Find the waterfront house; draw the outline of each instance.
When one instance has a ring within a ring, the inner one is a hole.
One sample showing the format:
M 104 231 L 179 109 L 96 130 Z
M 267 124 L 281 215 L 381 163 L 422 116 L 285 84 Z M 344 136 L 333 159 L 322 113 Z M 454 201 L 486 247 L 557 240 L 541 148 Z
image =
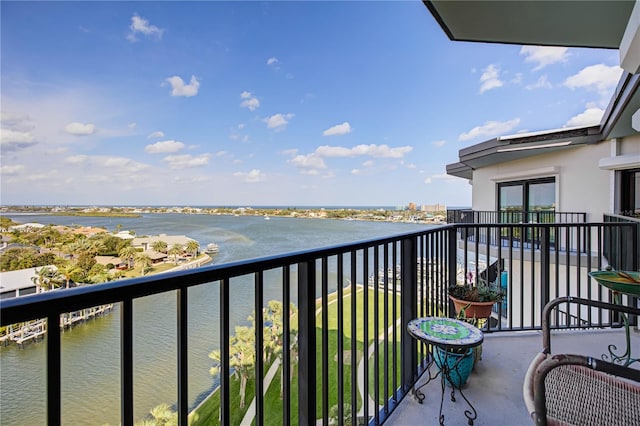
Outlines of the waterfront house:
M 161 235 L 153 236 L 137 237 L 133 238 L 131 245 L 135 248 L 140 248 L 145 251 L 151 250 L 154 243 L 160 241 L 166 242 L 169 249 L 175 245 L 179 245 L 184 248 L 189 241 L 196 241 L 189 237 L 182 235 L 175 235 L 159 234 Z
M 33 280 L 38 274 L 37 272 L 42 268 L 50 268 L 54 270 L 56 269 L 56 265 L 49 265 L 47 266 L 21 269 L 19 270 L 0 272 L 0 299 L 12 298 L 36 293 L 37 287 Z
M 275 410 L 265 398 L 264 333 L 256 333 L 253 385 L 255 424 L 264 424 L 266 417 L 296 418 L 299 425 L 329 424 L 330 410 L 336 405 L 338 424 L 348 417 L 370 424 L 438 424 L 439 385 L 424 389 L 427 396 L 423 406 L 410 397 L 413 386 L 421 381 L 428 352 L 406 333 L 406 323 L 417 316 L 449 314 L 446 291 L 448 284 L 456 281 L 458 254 L 462 250 L 463 264 L 478 267 L 482 245 L 488 257 L 501 258 L 506 253 L 510 289 L 507 319 L 488 326 L 482 358 L 466 393 L 479 410 L 475 425 L 530 424 L 521 396 L 524 370 L 540 345 L 540 308 L 554 295 L 558 275 L 564 278 L 568 294 L 608 301 L 609 293 L 594 290 L 593 284 L 581 271 L 599 269 L 609 260 L 623 258 L 630 268 L 638 269 L 638 222 L 632 219 L 603 223 L 597 212 L 617 212 L 615 175 L 623 179 L 624 170 L 633 169 L 634 143 L 637 139 L 640 3 L 631 1 L 546 2 L 423 1 L 450 39 L 484 42 L 592 47 L 621 49 L 626 84 L 615 93 L 628 92 L 625 103 L 613 105 L 604 126 L 583 129 L 567 145 L 561 131 L 551 132 L 557 146 L 545 146 L 543 133 L 488 142 L 490 164 L 472 164 L 463 152 L 457 174 L 474 181 L 473 204 L 498 213 L 497 191 L 502 183 L 554 177 L 554 219 L 574 202 L 564 185 L 578 170 L 565 175 L 563 168 L 579 152 L 599 164 L 594 192 L 600 206 L 580 204 L 584 219 L 547 223 L 522 217 L 521 223 L 501 222 L 495 213 L 486 223 L 461 221 L 419 232 L 331 247 L 102 284 L 86 288 L 0 301 L 2 325 L 46 316 L 54 322 L 63 311 L 104 303 L 118 303 L 121 320 L 120 399 L 122 424 L 133 424 L 135 394 L 133 324 L 135 301 L 147 295 L 169 292 L 176 295 L 176 406 L 179 424 L 187 425 L 191 401 L 188 391 L 189 361 L 188 291 L 199 284 L 216 283 L 219 318 L 213 326 L 219 327 L 220 369 L 220 410 L 213 413 L 227 426 L 237 408 L 231 404 L 230 334 L 233 328 L 229 321 L 231 281 L 240 276 L 256 289 L 252 307 L 258 312 L 264 307 L 263 282 L 265 275 L 276 273 L 281 277 L 283 306 L 289 307 L 293 289 L 298 308 L 294 353 L 288 307 L 283 314 L 282 366 L 285 378 L 295 369 L 297 382 L 283 381 L 281 404 Z M 61 393 L 63 378 L 60 333 L 54 326 L 47 336 L 47 422 L 52 425 L 61 424 L 62 405 L 73 398 Z M 606 315 L 590 311 L 588 315 L 565 315 L 569 320 L 554 326 L 566 330 L 572 348 L 609 344 L 615 333 L 591 331 L 613 324 Z M 344 295 L 377 270 L 387 271 L 382 279 L 384 291 L 362 299 L 361 308 L 350 298 L 351 312 L 345 316 Z M 337 325 L 328 326 L 329 286 L 337 286 Z M 463 424 L 464 416 L 448 402 L 447 424 Z M 606 174 L 614 174 L 613 193 L 602 185 Z M 394 265 L 400 265 L 399 286 L 395 285 Z M 263 316 L 255 316 L 257 330 L 264 329 Z M 637 129 L 617 134 L 617 129 L 634 125 Z M 576 274 L 562 265 L 579 264 Z M 508 173 L 497 169 L 502 163 L 511 169 Z M 611 145 L 620 151 L 606 154 Z M 352 367 L 361 364 L 364 375 Z M 359 338 L 356 323 L 363 327 Z M 475 190 L 484 187 L 487 194 Z

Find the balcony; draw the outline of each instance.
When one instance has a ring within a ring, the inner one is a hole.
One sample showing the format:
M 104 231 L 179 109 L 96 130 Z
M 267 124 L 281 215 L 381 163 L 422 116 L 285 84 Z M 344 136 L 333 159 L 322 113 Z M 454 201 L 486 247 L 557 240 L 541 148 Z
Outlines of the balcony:
M 400 424 L 437 417 L 440 388 L 435 382 L 427 385 L 425 403 L 421 406 L 410 396 L 413 386 L 422 382 L 428 351 L 406 333 L 406 322 L 420 316 L 452 316 L 447 295 L 448 284 L 465 280 L 476 283 L 490 265 L 497 265 L 499 281 L 508 295 L 504 302 L 497 305 L 491 321 L 486 325 L 483 357 L 469 382 L 467 393 L 478 409 L 477 424 L 500 424 L 506 417 L 524 425 L 529 421 L 522 402 L 522 380 L 527 364 L 540 349 L 541 309 L 548 301 L 560 296 L 573 296 L 608 302 L 613 296 L 586 274 L 603 268 L 615 258 L 629 262 L 627 269 L 638 270 L 638 223 L 626 221 L 594 223 L 459 223 L 402 235 L 179 272 L 43 293 L 0 301 L 1 326 L 45 318 L 48 324 L 60 324 L 61 315 L 98 305 L 112 304 L 119 321 L 119 421 L 126 426 L 140 420 L 145 411 L 135 406 L 136 394 L 147 390 L 136 387 L 135 326 L 146 319 L 137 315 L 137 303 L 149 295 L 169 294 L 174 303 L 167 311 L 175 328 L 175 395 L 171 401 L 156 401 L 174 406 L 181 425 L 191 424 L 189 416 L 197 403 L 188 385 L 191 375 L 190 339 L 202 331 L 214 329 L 219 357 L 219 385 L 216 394 L 220 402 L 220 424 L 240 424 L 231 388 L 236 389 L 234 339 L 234 289 L 239 285 L 251 287 L 254 298 L 239 303 L 250 304 L 255 312 L 252 344 L 253 360 L 247 378 L 247 401 L 254 400 L 255 424 L 295 424 L 328 424 L 334 419 L 357 418 L 360 424 Z M 620 339 L 619 319 L 607 311 L 574 307 L 562 308 L 552 321 L 562 344 L 573 350 L 582 344 L 594 351 Z M 49 425 L 68 424 L 67 414 L 81 395 L 74 395 L 62 352 L 66 351 L 60 327 L 47 327 L 46 344 L 46 408 L 41 415 Z M 271 366 L 272 336 L 268 331 L 276 321 L 267 311 L 266 282 L 276 283 L 283 311 L 276 320 L 282 323 L 277 340 L 282 377 L 293 377 L 282 381 L 282 399 L 276 402 L 263 396 L 270 391 L 263 380 Z M 211 321 L 204 325 L 190 322 L 194 300 L 204 293 L 213 304 Z M 456 405 L 445 400 L 446 424 L 460 424 Z M 636 305 L 638 300 L 624 296 L 622 303 Z M 103 424 L 100 417 L 89 422 Z

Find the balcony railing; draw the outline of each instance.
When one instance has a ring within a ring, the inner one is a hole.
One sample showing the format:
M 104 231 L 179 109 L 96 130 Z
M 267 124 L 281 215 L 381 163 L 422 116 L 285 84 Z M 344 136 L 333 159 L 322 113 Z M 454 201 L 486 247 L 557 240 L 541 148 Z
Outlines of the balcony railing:
M 447 223 L 452 224 L 484 224 L 507 223 L 582 223 L 586 222 L 586 213 L 582 212 L 562 212 L 542 210 L 527 211 L 523 210 L 487 211 L 474 210 L 470 209 L 452 209 L 447 211 Z
M 49 324 L 58 324 L 62 314 L 97 305 L 116 304 L 120 315 L 120 416 L 122 425 L 134 424 L 133 316 L 136 299 L 155 294 L 175 292 L 177 341 L 176 406 L 179 425 L 187 425 L 190 408 L 188 375 L 190 288 L 209 282 L 216 291 L 219 316 L 210 322 L 219 328 L 220 374 L 220 424 L 233 424 L 230 392 L 232 367 L 230 361 L 233 324 L 230 316 L 232 284 L 240 278 L 253 287 L 253 310 L 260 314 L 265 306 L 265 279 L 281 282 L 282 326 L 281 346 L 283 378 L 297 371 L 297 388 L 283 379 L 282 424 L 316 424 L 316 418 L 329 425 L 331 407 L 337 406 L 337 419 L 351 418 L 370 424 L 383 424 L 422 373 L 428 354 L 425 345 L 419 344 L 406 333 L 406 322 L 418 316 L 447 316 L 451 314 L 447 293 L 449 283 L 468 281 L 476 284 L 489 264 L 499 264 L 496 281 L 507 290 L 506 304 L 499 305 L 493 319 L 485 327 L 485 332 L 541 329 L 541 309 L 547 301 L 559 296 L 574 296 L 609 302 L 612 294 L 589 278 L 587 272 L 604 268 L 608 263 L 604 250 L 606 234 L 634 241 L 623 249 L 629 250 L 638 268 L 638 223 L 608 223 L 499 224 L 463 224 L 442 226 L 419 232 L 276 256 L 38 294 L 0 301 L 0 322 L 1 326 L 45 318 Z M 47 423 L 54 426 L 62 423 L 61 328 L 52 325 L 47 329 L 46 348 Z M 265 316 L 255 314 L 255 363 L 253 374 L 255 404 L 255 424 L 264 424 L 267 406 L 263 381 L 265 374 Z M 562 311 L 557 328 L 611 326 L 616 320 L 607 311 L 582 308 Z M 516 244 L 517 233 L 536 235 L 536 245 Z M 470 228 L 475 234 L 498 238 L 460 238 Z M 363 363 L 364 376 L 359 378 L 357 364 Z M 292 302 L 297 308 L 297 315 L 293 315 Z M 493 244 L 506 238 L 507 244 Z M 624 303 L 638 303 L 628 298 Z

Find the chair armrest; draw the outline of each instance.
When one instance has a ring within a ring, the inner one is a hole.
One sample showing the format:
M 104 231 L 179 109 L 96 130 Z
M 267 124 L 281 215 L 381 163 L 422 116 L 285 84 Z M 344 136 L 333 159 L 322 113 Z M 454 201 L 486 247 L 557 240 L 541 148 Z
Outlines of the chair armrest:
M 550 330 L 551 326 L 550 317 L 553 310 L 561 304 L 572 304 L 582 305 L 620 312 L 635 315 L 640 315 L 640 308 L 636 308 L 628 306 L 593 300 L 569 296 L 557 298 L 547 303 L 543 309 L 542 316 L 543 350 L 544 353 L 549 354 L 551 353 L 551 335 Z
M 525 405 L 530 416 L 535 423 L 534 416 L 536 410 L 535 405 L 534 379 L 536 371 L 540 364 L 548 358 L 547 354 L 539 352 L 530 364 L 525 375 L 523 386 L 523 394 Z
M 549 422 L 555 424 L 596 424 L 621 425 L 640 424 L 640 370 L 622 366 L 582 355 L 562 354 L 551 356 L 542 353 L 537 356 L 530 366 L 525 379 L 525 403 L 535 424 L 545 426 Z M 531 398 L 533 402 L 533 411 L 531 411 Z

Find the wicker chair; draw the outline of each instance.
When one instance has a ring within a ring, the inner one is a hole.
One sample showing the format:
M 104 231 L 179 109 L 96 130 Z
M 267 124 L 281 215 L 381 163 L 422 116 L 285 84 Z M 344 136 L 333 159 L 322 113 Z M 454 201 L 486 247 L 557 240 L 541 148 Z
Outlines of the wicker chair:
M 640 309 L 571 297 L 564 297 L 549 302 L 543 311 L 543 350 L 532 360 L 525 377 L 523 392 L 526 406 L 535 425 L 640 425 L 640 370 L 581 355 L 551 353 L 550 317 L 551 311 L 561 303 L 576 303 L 640 316 Z

